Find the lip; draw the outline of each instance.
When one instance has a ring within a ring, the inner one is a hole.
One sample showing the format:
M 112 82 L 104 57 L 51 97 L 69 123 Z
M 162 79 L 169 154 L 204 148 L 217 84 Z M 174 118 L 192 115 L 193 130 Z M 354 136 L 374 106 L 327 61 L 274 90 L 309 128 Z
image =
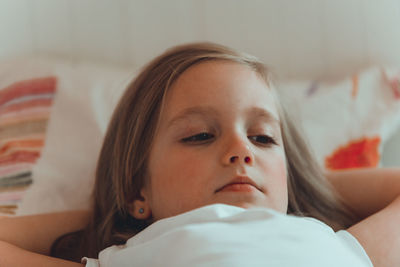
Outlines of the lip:
M 253 180 L 246 176 L 237 176 L 228 183 L 216 190 L 216 192 L 226 191 L 241 192 L 251 192 L 255 190 L 256 189 L 260 191 L 261 191 L 257 185 Z

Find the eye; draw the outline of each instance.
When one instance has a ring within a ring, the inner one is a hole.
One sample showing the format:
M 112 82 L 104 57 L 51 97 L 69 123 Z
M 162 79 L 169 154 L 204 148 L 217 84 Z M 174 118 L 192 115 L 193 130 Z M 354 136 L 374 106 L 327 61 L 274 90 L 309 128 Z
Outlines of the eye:
M 273 137 L 265 135 L 259 135 L 255 136 L 249 136 L 250 139 L 258 143 L 260 143 L 264 145 L 267 145 L 272 144 L 277 145 L 277 143 Z
M 214 135 L 207 133 L 203 132 L 205 133 L 201 133 L 185 138 L 181 139 L 182 142 L 204 142 L 208 140 L 213 138 L 214 136 Z

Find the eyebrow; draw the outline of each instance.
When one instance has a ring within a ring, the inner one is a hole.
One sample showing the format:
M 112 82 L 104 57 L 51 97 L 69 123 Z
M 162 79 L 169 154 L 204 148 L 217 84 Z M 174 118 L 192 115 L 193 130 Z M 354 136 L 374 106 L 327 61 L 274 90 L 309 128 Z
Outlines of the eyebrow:
M 219 113 L 214 107 L 210 106 L 196 106 L 187 108 L 180 112 L 172 119 L 168 122 L 167 127 L 168 128 L 182 120 L 187 119 L 192 116 L 202 116 L 206 117 L 207 116 L 218 117 Z M 253 117 L 255 120 L 260 118 L 265 120 L 270 123 L 279 128 L 280 124 L 280 120 L 271 112 L 263 108 L 257 107 L 252 107 L 245 110 L 247 117 Z
M 280 120 L 270 111 L 267 110 L 263 108 L 257 107 L 252 107 L 246 110 L 247 115 L 251 115 L 250 114 L 254 117 L 258 119 L 259 118 L 265 119 L 267 122 L 273 124 L 279 128 L 280 124 Z

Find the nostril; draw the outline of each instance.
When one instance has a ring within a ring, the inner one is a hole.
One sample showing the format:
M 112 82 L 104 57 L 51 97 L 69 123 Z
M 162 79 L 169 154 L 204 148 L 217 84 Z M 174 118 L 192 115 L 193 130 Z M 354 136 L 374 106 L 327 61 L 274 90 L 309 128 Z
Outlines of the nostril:
M 230 162 L 233 163 L 240 157 L 236 156 L 233 156 L 230 158 Z M 251 158 L 247 156 L 244 158 L 244 162 L 247 163 L 249 163 L 251 160 Z

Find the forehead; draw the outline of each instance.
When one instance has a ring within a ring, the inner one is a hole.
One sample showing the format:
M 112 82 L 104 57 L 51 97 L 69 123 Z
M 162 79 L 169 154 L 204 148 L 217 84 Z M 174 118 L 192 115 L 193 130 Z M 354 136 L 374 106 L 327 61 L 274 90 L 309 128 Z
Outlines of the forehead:
M 218 60 L 200 63 L 191 67 L 181 74 L 169 90 L 165 100 L 164 113 L 165 120 L 180 113 L 184 110 L 194 107 L 214 107 L 214 109 L 223 113 L 227 112 L 232 114 L 253 108 L 264 109 L 273 115 L 278 118 L 274 97 L 271 90 L 263 79 L 253 70 L 249 67 L 243 64 L 227 61 Z

